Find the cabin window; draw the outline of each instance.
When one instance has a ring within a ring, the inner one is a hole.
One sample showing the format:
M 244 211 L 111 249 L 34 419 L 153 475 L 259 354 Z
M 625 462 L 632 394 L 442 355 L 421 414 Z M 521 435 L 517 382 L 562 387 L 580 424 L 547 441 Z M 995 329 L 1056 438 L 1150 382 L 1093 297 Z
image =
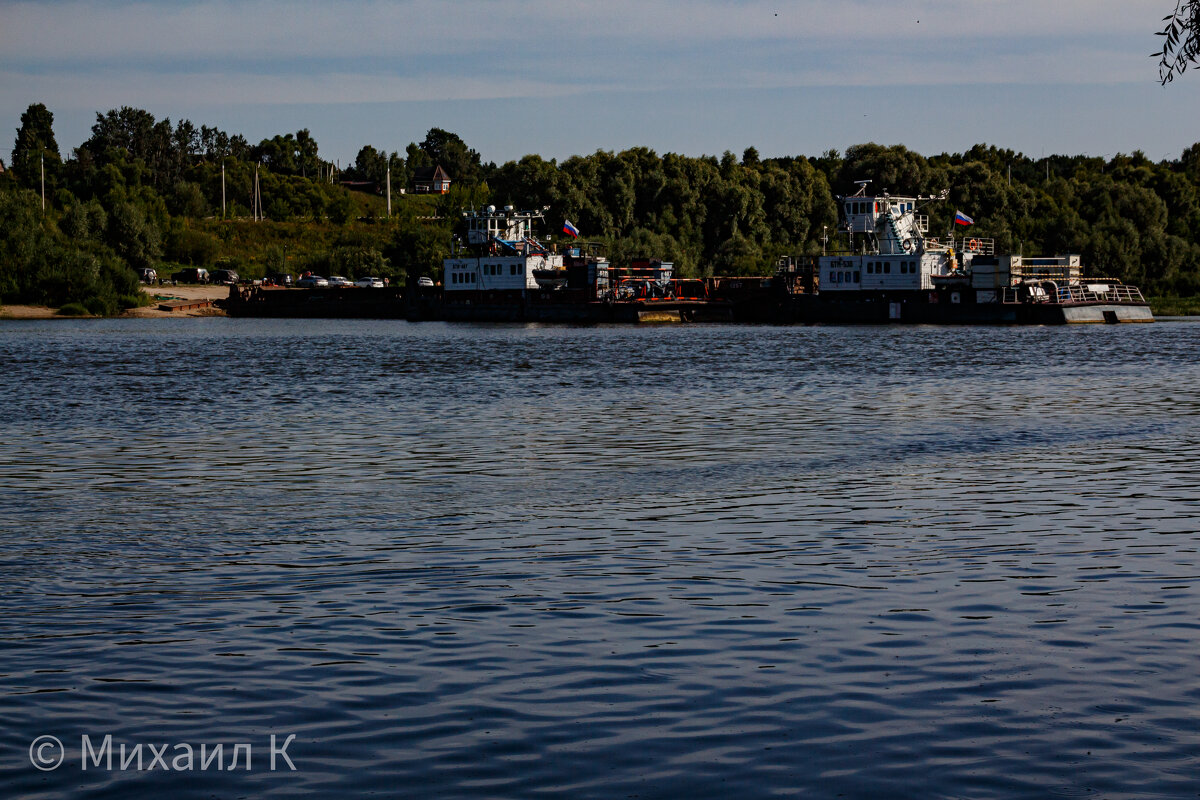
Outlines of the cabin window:
M 858 270 L 853 273 L 853 283 L 861 283 L 861 274 Z
M 890 274 L 890 263 L 885 263 L 883 265 L 885 275 L 886 274 Z

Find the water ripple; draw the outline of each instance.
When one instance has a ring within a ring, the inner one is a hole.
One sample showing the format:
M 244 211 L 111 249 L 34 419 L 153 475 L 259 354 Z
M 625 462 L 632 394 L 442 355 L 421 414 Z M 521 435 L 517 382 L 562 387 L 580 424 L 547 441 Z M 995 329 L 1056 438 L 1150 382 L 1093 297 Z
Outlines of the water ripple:
M 0 445 L 0 712 L 0 795 L 28 797 L 342 796 L 403 791 L 438 797 L 752 797 L 782 795 L 896 797 L 1194 796 L 1200 789 L 1195 712 L 1200 686 L 1192 659 L 1200 614 L 1197 325 L 1040 329 L 455 326 L 428 324 L 200 319 L 17 323 L 0 326 L 0 400 L 6 413 Z M 37 773 L 21 759 L 40 733 L 105 735 L 127 742 L 252 742 L 295 732 L 296 773 Z

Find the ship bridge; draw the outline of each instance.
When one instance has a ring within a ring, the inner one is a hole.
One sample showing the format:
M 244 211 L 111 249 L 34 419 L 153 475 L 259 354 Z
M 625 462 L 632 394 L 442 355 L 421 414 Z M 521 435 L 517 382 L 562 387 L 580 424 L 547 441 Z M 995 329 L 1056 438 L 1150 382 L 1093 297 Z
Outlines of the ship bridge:
M 843 230 L 851 234 L 866 234 L 874 239 L 874 248 L 879 254 L 888 255 L 914 254 L 923 248 L 925 235 L 929 230 L 929 220 L 927 215 L 918 213 L 918 203 L 924 198 L 884 195 L 871 197 L 860 194 L 842 199 Z
M 544 250 L 532 237 L 533 227 L 533 220 L 544 218 L 542 212 L 530 211 L 517 211 L 511 206 L 507 206 L 499 212 L 494 205 L 479 211 L 471 210 L 463 213 L 466 230 L 466 242 L 473 247 L 486 247 L 493 243 L 499 243 L 520 251 L 526 248 L 514 246 L 521 244 L 532 244 Z

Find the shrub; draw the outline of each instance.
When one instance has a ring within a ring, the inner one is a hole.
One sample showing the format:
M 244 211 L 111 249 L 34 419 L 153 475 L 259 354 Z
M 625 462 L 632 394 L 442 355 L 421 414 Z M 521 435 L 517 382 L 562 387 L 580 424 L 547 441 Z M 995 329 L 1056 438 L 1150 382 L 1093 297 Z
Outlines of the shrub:
M 82 304 L 73 302 L 62 306 L 58 309 L 57 314 L 64 316 L 86 316 L 90 313 Z
M 115 304 L 99 296 L 91 296 L 83 301 L 83 305 L 87 312 L 96 316 L 112 316 L 115 312 Z

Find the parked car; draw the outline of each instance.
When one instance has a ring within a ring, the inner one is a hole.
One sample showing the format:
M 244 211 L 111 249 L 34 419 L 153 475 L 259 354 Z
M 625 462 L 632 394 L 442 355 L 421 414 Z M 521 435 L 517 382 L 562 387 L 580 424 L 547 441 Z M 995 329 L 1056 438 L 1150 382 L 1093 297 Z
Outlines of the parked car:
M 172 279 L 178 283 L 183 283 L 206 284 L 210 282 L 209 272 L 203 268 L 186 268 L 172 274 Z
M 354 285 L 358 287 L 367 288 L 384 288 L 384 283 L 379 277 L 362 277 L 357 280 Z
M 265 284 L 286 287 L 292 287 L 294 283 L 292 275 L 288 273 L 277 272 L 267 274 L 264 279 Z
M 426 276 L 422 276 L 418 278 L 417 283 L 418 287 L 425 288 L 432 288 L 435 286 L 434 282 L 431 277 Z
M 329 281 L 325 278 L 321 276 L 313 274 L 309 274 L 300 278 L 295 285 L 301 288 L 323 288 L 329 286 Z
M 139 279 L 142 283 L 149 284 L 157 283 L 158 279 L 156 270 L 152 268 L 140 268 L 138 271 Z
M 348 279 L 342 276 L 331 276 L 328 280 L 328 285 L 331 287 L 337 287 L 341 288 L 348 287 L 353 287 L 355 284 Z
M 235 284 L 239 282 L 239 275 L 235 271 L 224 269 L 217 269 L 210 272 L 210 281 L 213 283 L 229 285 Z

